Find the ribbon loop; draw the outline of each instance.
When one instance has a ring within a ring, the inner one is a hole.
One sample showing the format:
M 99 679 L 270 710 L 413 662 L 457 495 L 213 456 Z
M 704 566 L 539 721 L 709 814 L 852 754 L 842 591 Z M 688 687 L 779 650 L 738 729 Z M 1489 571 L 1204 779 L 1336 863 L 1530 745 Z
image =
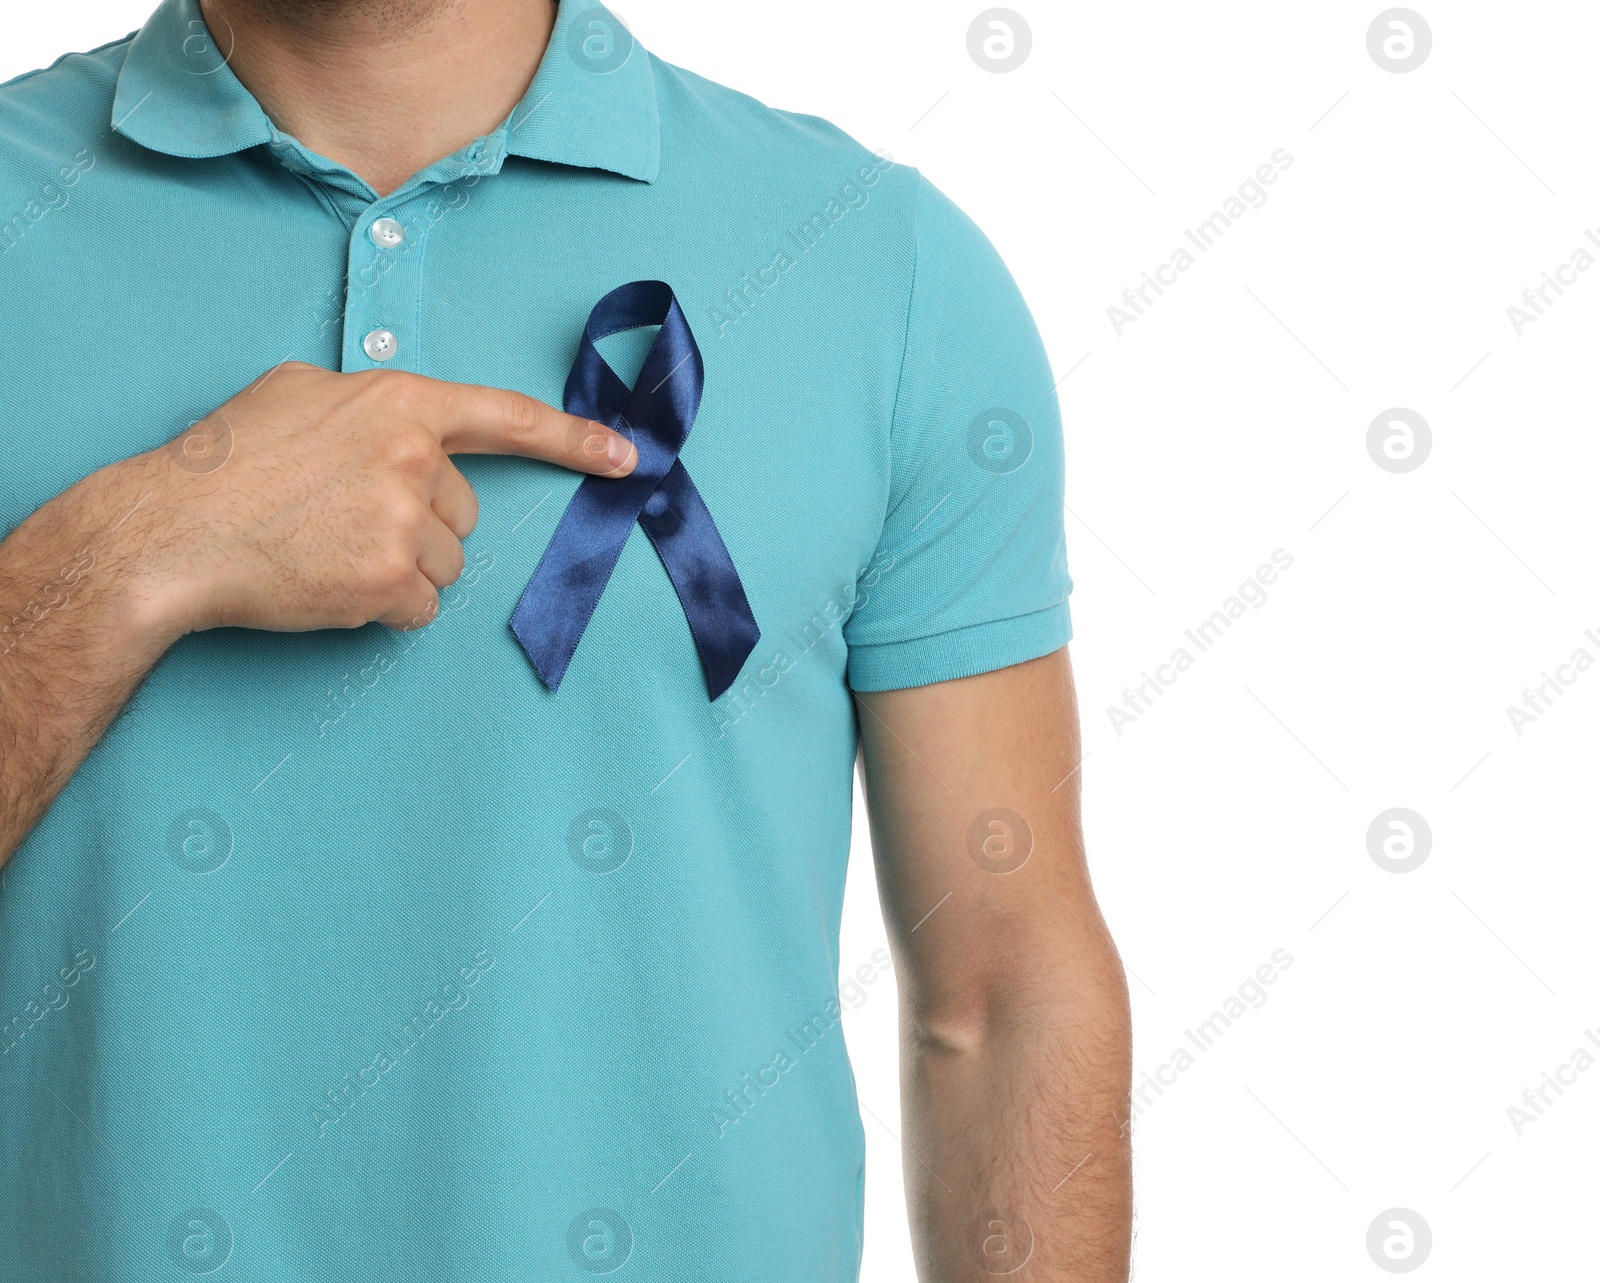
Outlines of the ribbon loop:
M 679 597 L 702 663 L 711 700 L 729 689 L 760 636 L 736 568 L 702 498 L 678 457 L 698 412 L 704 385 L 704 367 L 696 341 L 670 286 L 661 281 L 635 281 L 610 291 L 597 302 L 588 319 L 563 395 L 566 411 L 630 434 L 639 455 L 635 471 L 625 478 L 586 477 L 575 492 L 511 617 L 510 627 L 544 685 L 556 692 L 636 522 L 650 539 Z M 631 390 L 599 354 L 596 342 L 615 333 L 650 325 L 661 326 Z

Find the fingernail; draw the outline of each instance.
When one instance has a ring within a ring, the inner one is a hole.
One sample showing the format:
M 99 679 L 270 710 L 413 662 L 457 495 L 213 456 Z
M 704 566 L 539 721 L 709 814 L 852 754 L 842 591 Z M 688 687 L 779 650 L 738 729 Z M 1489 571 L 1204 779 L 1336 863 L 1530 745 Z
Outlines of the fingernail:
M 637 453 L 631 441 L 619 434 L 612 433 L 607 444 L 607 458 L 614 471 L 631 464 Z

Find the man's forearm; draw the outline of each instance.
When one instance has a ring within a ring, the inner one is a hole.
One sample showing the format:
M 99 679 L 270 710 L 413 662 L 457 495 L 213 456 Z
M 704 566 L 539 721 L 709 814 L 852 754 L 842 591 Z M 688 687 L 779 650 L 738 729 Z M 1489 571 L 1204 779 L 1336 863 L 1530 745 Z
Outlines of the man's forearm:
M 390 369 L 345 373 L 287 360 L 274 367 L 185 434 L 152 451 L 102 468 L 35 512 L 0 547 L 0 864 L 15 850 L 167 647 L 191 629 L 231 626 L 291 632 L 381 624 L 402 630 L 422 626 L 438 615 L 438 591 L 459 579 L 479 506 L 450 454 L 493 453 L 539 459 L 598 476 L 625 477 L 638 463 L 638 450 L 622 433 L 506 389 L 446 382 Z
M 978 1283 L 1007 1273 L 1037 1283 L 1113 1283 L 1127 1278 L 1131 1232 L 1131 1179 L 1126 1121 L 1130 1080 L 1130 1021 L 1124 972 L 1091 888 L 1080 821 L 1078 718 L 1069 655 L 1063 650 L 968 678 L 862 697 L 863 776 L 886 921 L 895 951 L 902 1017 L 902 1085 L 906 1186 L 922 1283 Z
M 5 863 L 38 821 L 177 633 L 163 622 L 146 572 L 148 541 L 156 535 L 148 505 L 158 502 L 151 490 L 159 469 L 140 460 L 99 471 L 37 510 L 0 545 L 0 866 Z
M 1130 1072 L 1129 1012 L 1122 968 L 1108 941 L 1103 951 L 1036 969 L 1019 990 L 996 995 L 986 1014 L 970 1021 L 946 1022 L 909 1013 L 903 1018 L 902 1045 L 906 1182 L 920 1275 L 925 1283 L 969 1283 L 1008 1274 L 1040 1283 L 1109 1283 L 1127 1278 L 1130 1252 L 1131 1166 L 1126 1123 Z

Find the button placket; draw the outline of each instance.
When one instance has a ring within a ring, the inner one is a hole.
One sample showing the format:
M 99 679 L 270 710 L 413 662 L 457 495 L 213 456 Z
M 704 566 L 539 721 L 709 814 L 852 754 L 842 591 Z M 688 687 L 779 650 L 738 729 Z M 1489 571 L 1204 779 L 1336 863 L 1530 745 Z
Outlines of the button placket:
M 355 222 L 349 241 L 345 309 L 346 324 L 343 348 L 343 369 L 351 371 L 389 366 L 417 371 L 419 351 L 416 319 L 419 313 L 420 251 L 426 228 L 402 222 L 405 207 L 422 192 L 414 191 L 397 205 L 390 199 L 372 204 Z

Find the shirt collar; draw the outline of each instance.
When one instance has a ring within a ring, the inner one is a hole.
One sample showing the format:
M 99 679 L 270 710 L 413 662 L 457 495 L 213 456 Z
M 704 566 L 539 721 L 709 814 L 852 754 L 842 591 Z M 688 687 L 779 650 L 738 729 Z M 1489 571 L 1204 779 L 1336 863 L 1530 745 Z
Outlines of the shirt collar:
M 505 154 L 579 167 L 601 169 L 648 182 L 657 177 L 660 160 L 660 122 L 651 57 L 608 10 L 587 0 L 567 0 L 559 4 L 550 43 L 526 95 L 498 129 L 460 152 L 478 164 L 478 173 L 497 169 Z M 213 43 L 196 0 L 165 0 L 130 42 L 118 82 L 112 110 L 112 129 L 149 149 L 184 158 L 214 158 L 266 143 L 280 148 L 293 141 L 273 124 L 226 63 L 227 50 Z

